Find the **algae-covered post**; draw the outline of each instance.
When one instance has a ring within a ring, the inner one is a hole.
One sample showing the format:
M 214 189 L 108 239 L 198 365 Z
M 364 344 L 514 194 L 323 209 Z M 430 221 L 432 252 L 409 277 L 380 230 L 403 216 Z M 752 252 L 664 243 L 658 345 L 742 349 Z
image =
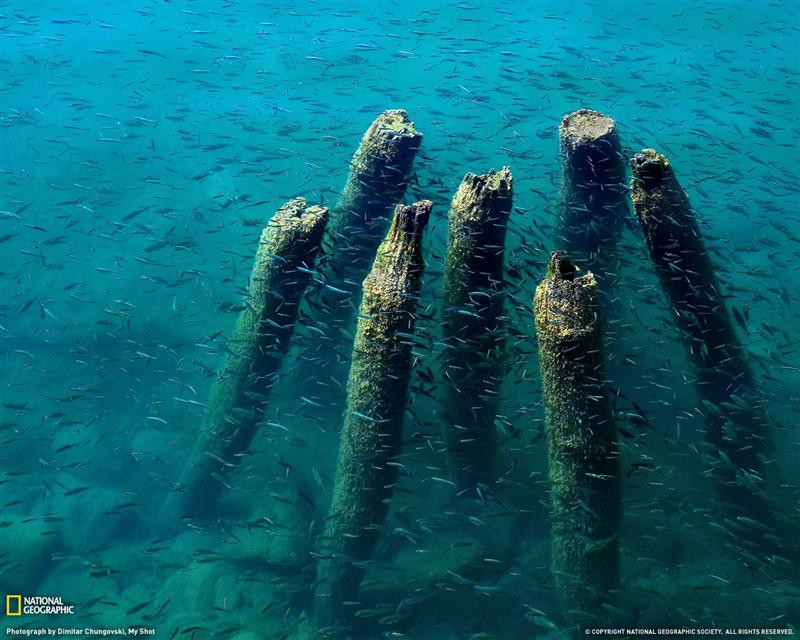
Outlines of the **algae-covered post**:
M 760 456 L 767 448 L 767 428 L 766 419 L 755 397 L 753 376 L 741 344 L 738 339 L 712 267 L 696 217 L 668 159 L 653 149 L 646 149 L 632 158 L 632 197 L 636 216 L 642 228 L 648 249 L 662 287 L 668 297 L 673 310 L 671 316 L 687 338 L 688 355 L 696 371 L 696 388 L 705 420 L 706 438 L 713 447 L 714 476 L 719 495 L 734 511 L 769 521 L 771 510 L 763 493 L 765 486 L 763 475 L 764 467 Z M 751 530 L 750 534 L 759 534 L 759 530 Z
M 494 467 L 496 442 L 495 419 L 498 411 L 504 341 L 503 312 L 503 272 L 506 226 L 512 203 L 512 176 L 508 167 L 479 176 L 467 173 L 453 199 L 449 216 L 448 246 L 444 278 L 444 337 L 446 344 L 443 356 L 445 434 L 451 467 L 460 488 L 467 488 L 490 481 Z
M 421 235 L 429 217 L 432 205 L 431 201 L 422 201 L 409 206 L 398 205 L 388 233 L 378 249 L 372 270 L 365 279 L 348 383 L 347 403 L 335 476 L 333 496 L 323 536 L 318 566 L 315 606 L 315 619 L 320 629 L 347 620 L 347 610 L 342 603 L 356 599 L 362 572 L 352 563 L 369 558 L 388 509 L 386 501 L 391 495 L 398 468 L 391 464 L 392 458 L 400 452 L 402 424 L 412 363 L 412 345 L 407 335 L 413 332 L 422 270 Z
M 602 327 L 596 280 L 591 272 L 581 277 L 564 251 L 551 253 L 547 276 L 537 287 L 533 303 L 539 350 L 547 432 L 552 531 L 552 568 L 558 597 L 566 616 L 578 623 L 590 622 L 619 580 L 619 536 L 621 491 L 617 439 L 609 397 L 604 384 L 604 367 L 602 351 Z
M 353 305 L 357 304 L 359 287 L 374 257 L 376 248 L 386 232 L 387 222 L 394 206 L 402 200 L 411 176 L 412 166 L 422 138 L 404 110 L 386 110 L 378 116 L 364 135 L 351 161 L 347 181 L 339 200 L 334 208 L 326 239 L 330 254 L 322 268 L 328 283 L 353 295 L 342 299 L 343 310 L 338 313 L 348 321 L 355 315 Z
M 243 453 L 251 443 L 262 415 L 261 410 L 287 351 L 303 293 L 310 280 L 310 271 L 319 248 L 328 219 L 328 209 L 315 205 L 309 206 L 303 198 L 295 198 L 279 209 L 262 232 L 250 278 L 248 293 L 228 346 L 229 356 L 213 387 L 204 425 L 191 458 L 181 477 L 175 500 L 181 515 L 206 516 L 212 513 L 225 482 L 224 474 L 238 463 L 237 454 Z
M 562 181 L 559 208 L 561 241 L 567 252 L 596 275 L 601 291 L 608 295 L 611 291 L 616 270 L 616 246 L 628 213 L 626 181 L 626 163 L 621 151 L 616 124 L 613 119 L 596 111 L 581 109 L 564 117 L 559 128 L 562 169 Z

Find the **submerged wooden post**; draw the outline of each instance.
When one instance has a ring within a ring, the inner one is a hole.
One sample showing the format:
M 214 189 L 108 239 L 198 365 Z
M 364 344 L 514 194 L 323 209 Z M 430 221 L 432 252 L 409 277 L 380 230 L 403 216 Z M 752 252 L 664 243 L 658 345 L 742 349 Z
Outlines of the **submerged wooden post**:
M 304 198 L 295 198 L 279 209 L 262 232 L 251 273 L 247 297 L 228 345 L 229 356 L 212 390 L 204 425 L 189 463 L 181 477 L 174 497 L 179 515 L 206 516 L 213 514 L 217 499 L 223 488 L 227 471 L 238 464 L 236 456 L 246 450 L 252 441 L 262 414 L 262 408 L 289 346 L 301 298 L 310 280 L 310 271 L 321 243 L 328 216 L 328 209 L 315 205 L 308 206 Z
M 331 506 L 323 535 L 318 566 L 314 616 L 319 629 L 347 621 L 347 610 L 341 603 L 356 599 L 362 571 L 353 564 L 370 556 L 388 509 L 386 501 L 390 498 L 397 475 L 397 467 L 389 463 L 400 451 L 402 424 L 412 363 L 412 345 L 405 334 L 413 333 L 423 262 L 421 247 L 421 237 L 433 204 L 425 200 L 409 206 L 398 205 L 388 233 L 379 248 L 371 271 L 365 279 L 348 384 L 348 393 Z
M 607 295 L 611 292 L 616 270 L 616 248 L 623 226 L 628 215 L 626 165 L 619 142 L 616 124 L 613 119 L 596 111 L 581 109 L 564 117 L 559 128 L 562 165 L 562 181 L 559 210 L 560 222 L 560 241 L 572 257 L 596 275 L 601 290 Z
M 696 389 L 705 419 L 706 438 L 714 450 L 715 466 L 713 474 L 719 495 L 735 513 L 771 522 L 771 509 L 765 494 L 764 465 L 760 457 L 768 447 L 766 418 L 756 405 L 753 375 L 733 325 L 715 276 L 696 217 L 668 159 L 653 149 L 645 149 L 631 160 L 633 174 L 631 184 L 635 214 L 641 226 L 653 264 L 673 311 L 670 315 L 686 337 L 689 357 L 697 374 Z M 760 537 L 760 527 L 749 532 Z
M 312 294 L 311 303 L 326 310 L 317 326 L 324 332 L 315 348 L 302 356 L 301 367 L 309 380 L 325 382 L 314 387 L 319 401 L 335 410 L 341 410 L 345 395 L 339 391 L 345 386 L 350 358 L 349 339 L 342 340 L 342 336 L 352 336 L 361 294 L 361 285 L 373 261 L 377 247 L 385 235 L 394 207 L 402 202 L 408 184 L 412 177 L 412 166 L 423 137 L 403 109 L 395 109 L 382 112 L 368 128 L 351 160 L 347 180 L 338 202 L 332 210 L 331 220 L 323 243 L 325 254 L 318 267 L 324 285 Z
M 385 235 L 388 221 L 395 205 L 401 202 L 411 177 L 412 166 L 423 136 L 417 131 L 404 110 L 386 110 L 378 116 L 365 133 L 351 161 L 348 178 L 339 200 L 334 208 L 326 243 L 330 245 L 329 255 L 322 269 L 328 283 L 352 295 L 339 297 L 345 310 L 339 313 L 348 320 L 354 318 L 361 283 L 374 257 L 377 246 Z
M 452 472 L 460 488 L 473 488 L 476 484 L 490 482 L 494 469 L 496 442 L 495 421 L 498 409 L 505 338 L 503 323 L 503 272 L 506 226 L 512 203 L 512 174 L 506 167 L 480 176 L 467 173 L 453 199 L 449 216 L 448 248 L 444 276 L 444 338 L 446 345 L 443 356 L 445 434 Z
M 566 617 L 578 623 L 590 622 L 601 611 L 600 606 L 610 598 L 608 592 L 619 584 L 619 536 L 621 491 L 617 439 L 609 397 L 603 381 L 602 328 L 596 280 L 591 272 L 579 278 L 565 251 L 551 253 L 547 276 L 537 287 L 533 303 L 539 349 L 547 432 L 552 529 L 552 568 L 558 597 Z

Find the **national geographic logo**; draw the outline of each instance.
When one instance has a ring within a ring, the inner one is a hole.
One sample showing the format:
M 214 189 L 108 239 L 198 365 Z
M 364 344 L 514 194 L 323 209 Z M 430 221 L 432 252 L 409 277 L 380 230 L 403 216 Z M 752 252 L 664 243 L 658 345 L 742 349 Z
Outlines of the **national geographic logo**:
M 26 615 L 70 615 L 74 614 L 74 605 L 65 605 L 60 596 L 38 596 L 6 595 L 6 616 L 11 617 Z
M 6 616 L 21 616 L 22 612 L 22 595 L 6 595 Z

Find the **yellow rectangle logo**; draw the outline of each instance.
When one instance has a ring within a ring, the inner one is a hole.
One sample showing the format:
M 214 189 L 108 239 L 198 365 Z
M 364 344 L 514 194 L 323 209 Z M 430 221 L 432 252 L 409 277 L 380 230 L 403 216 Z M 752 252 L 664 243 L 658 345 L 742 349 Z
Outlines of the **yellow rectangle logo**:
M 22 603 L 22 595 L 6 595 L 6 616 L 21 616 L 22 610 L 21 601 Z M 13 603 L 17 603 L 14 608 Z

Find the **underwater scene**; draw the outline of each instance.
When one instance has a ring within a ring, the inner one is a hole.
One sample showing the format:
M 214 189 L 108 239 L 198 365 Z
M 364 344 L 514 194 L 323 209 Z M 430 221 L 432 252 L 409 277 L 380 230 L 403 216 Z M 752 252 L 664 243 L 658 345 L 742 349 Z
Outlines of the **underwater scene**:
M 0 9 L 0 589 L 4 637 L 145 636 L 171 640 L 549 640 L 586 637 L 795 636 L 800 628 L 800 298 L 800 185 L 797 178 L 800 92 L 800 7 L 794 2 L 287 1 L 1 0 Z

